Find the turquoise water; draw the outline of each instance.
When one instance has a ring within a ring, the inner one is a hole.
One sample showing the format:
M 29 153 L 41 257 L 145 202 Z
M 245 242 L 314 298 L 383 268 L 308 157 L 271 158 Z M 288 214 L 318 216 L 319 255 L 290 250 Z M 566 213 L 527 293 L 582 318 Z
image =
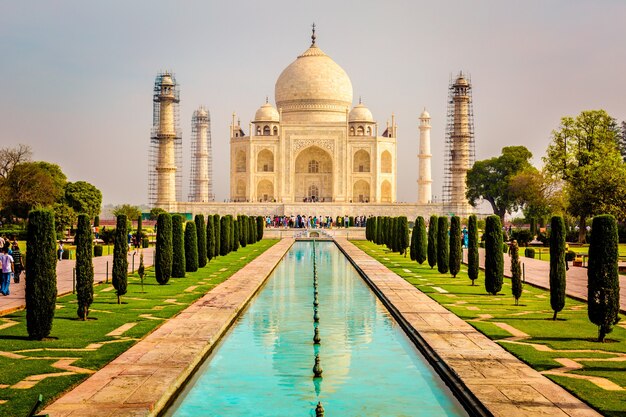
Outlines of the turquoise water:
M 331 241 L 315 243 L 319 285 L 319 329 L 321 345 L 314 345 L 313 301 L 314 297 L 312 268 L 313 246 L 312 242 L 296 242 L 268 280 L 267 284 L 233 326 L 168 412 L 168 416 L 184 417 L 211 416 L 315 416 L 314 410 L 318 400 L 322 402 L 326 417 L 367 416 L 463 416 L 467 414 L 413 345 L 386 309 L 368 287 L 345 257 Z M 320 355 L 324 378 L 313 379 L 312 369 L 316 352 Z

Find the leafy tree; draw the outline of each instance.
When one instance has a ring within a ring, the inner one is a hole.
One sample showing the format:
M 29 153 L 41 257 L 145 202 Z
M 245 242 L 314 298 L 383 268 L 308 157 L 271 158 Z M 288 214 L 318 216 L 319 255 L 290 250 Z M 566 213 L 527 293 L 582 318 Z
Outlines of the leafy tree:
M 517 242 L 513 241 L 510 247 L 511 265 L 512 296 L 514 296 L 516 306 L 519 305 L 519 299 L 522 294 L 522 288 L 523 288 L 521 276 L 521 266 L 519 256 L 519 248 Z
M 471 205 L 476 206 L 478 200 L 482 199 L 489 202 L 495 214 L 503 221 L 505 213 L 515 211 L 518 207 L 518 197 L 511 191 L 510 182 L 512 177 L 531 166 L 529 162 L 533 154 L 524 146 L 503 147 L 501 156 L 476 162 L 468 172 L 466 181 L 467 187 L 466 195 Z
M 438 237 L 437 228 L 438 219 L 436 215 L 431 215 L 429 220 L 428 239 L 427 255 L 429 267 L 430 266 L 432 270 L 437 263 L 438 256 L 437 245 L 437 235 Z
M 416 261 L 421 265 L 427 258 L 427 244 L 428 240 L 424 218 L 422 216 L 418 216 L 416 222 L 417 231 L 415 244 L 416 246 Z
M 198 247 L 197 240 L 198 236 L 195 222 L 187 222 L 185 228 L 185 236 L 184 241 L 185 247 L 184 251 L 185 255 L 185 262 L 186 272 L 195 272 L 199 269 L 198 254 Z M 204 232 L 202 236 L 207 236 Z M 203 225 L 205 223 L 202 221 Z
M 401 216 L 397 218 L 397 227 L 396 231 L 397 237 L 397 248 L 400 254 L 406 256 L 406 250 L 409 245 L 409 235 L 408 222 L 406 216 Z
M 196 240 L 197 242 L 197 253 L 198 267 L 202 268 L 206 266 L 207 262 L 207 236 L 204 215 L 198 213 L 194 218 L 196 234 L 197 234 Z
M 30 162 L 32 155 L 32 150 L 28 145 L 20 144 L 16 147 L 12 148 L 6 147 L 0 149 L 0 185 L 2 184 L 2 180 L 7 179 L 15 167 L 19 164 L 26 162 Z
M 439 273 L 444 274 L 449 271 L 449 242 L 448 217 L 442 216 L 438 217 L 437 232 L 437 264 Z
M 626 169 L 619 149 L 620 129 L 616 121 L 604 110 L 582 111 L 577 117 L 562 117 L 560 126 L 552 132 L 552 140 L 544 157 L 545 169 L 548 174 L 565 183 L 567 206 L 567 211 L 579 219 L 579 242 L 585 242 L 586 220 L 596 214 L 607 213 L 623 218 L 626 205 Z M 582 195 L 584 201 L 580 201 Z
M 230 224 L 228 216 L 225 216 L 220 219 L 220 255 L 223 256 L 227 255 L 231 251 L 230 246 Z
M 123 204 L 114 207 L 112 214 L 117 217 L 120 215 L 125 215 L 128 222 L 126 227 L 130 230 L 131 228 L 131 223 L 130 219 L 135 219 L 141 215 L 141 210 L 136 206 L 128 204 Z
M 185 259 L 184 232 L 183 228 L 184 218 L 179 214 L 172 215 L 172 278 L 184 278 L 186 270 Z
M 102 199 L 102 192 L 90 183 L 83 181 L 72 182 L 68 182 L 64 188 L 64 194 L 66 203 L 77 213 L 86 213 L 90 219 L 100 214 Z
M 115 235 L 114 252 L 112 275 L 112 284 L 116 291 L 118 304 L 122 303 L 120 297 L 127 293 L 127 284 L 128 262 L 127 255 L 128 251 L 127 234 L 127 216 L 121 213 L 117 218 Z
M 158 283 L 162 285 L 167 284 L 172 275 L 172 264 L 173 260 L 172 245 L 172 216 L 168 213 L 162 213 L 158 215 L 157 226 L 157 231 L 155 255 L 155 276 Z
M 157 220 L 159 215 L 166 212 L 165 210 L 159 207 L 155 207 L 150 210 L 150 214 L 149 216 L 150 220 L 156 221 Z
M 209 215 L 207 219 L 206 233 L 207 247 L 207 257 L 209 261 L 215 257 L 215 240 L 214 219 L 212 215 Z
M 544 173 L 531 166 L 516 174 L 510 180 L 510 188 L 513 195 L 517 197 L 520 206 L 526 219 L 547 219 L 554 213 L 561 213 L 565 210 L 563 190 L 560 183 L 554 181 L 551 177 L 544 175 Z M 531 222 L 531 229 L 535 222 Z
M 257 241 L 261 240 L 263 237 L 264 230 L 265 226 L 265 222 L 263 216 L 257 216 L 256 220 L 257 232 Z
M 77 228 L 75 237 L 76 253 L 76 288 L 78 309 L 77 310 L 77 316 L 83 320 L 87 320 L 89 312 L 89 308 L 93 301 L 93 291 L 94 273 L 92 259 L 92 255 L 93 237 L 90 222 L 90 218 L 88 214 L 79 214 L 78 219 Z
M 71 207 L 64 203 L 55 203 L 52 208 L 54 212 L 55 218 L 55 222 L 56 230 L 57 234 L 62 234 L 65 230 L 73 225 L 76 221 L 77 217 L 75 211 Z
M 551 306 L 554 312 L 553 321 L 557 319 L 557 313 L 563 309 L 565 305 L 566 287 L 566 262 L 565 258 L 566 252 L 566 233 L 565 224 L 563 218 L 559 216 L 555 216 L 551 218 L 550 247 L 550 300 Z
M 57 261 L 54 216 L 51 210 L 45 209 L 39 209 L 29 212 L 27 231 L 28 260 L 26 264 L 26 273 L 25 296 L 27 329 L 30 339 L 41 340 L 50 334 L 56 306 L 57 290 L 56 267 Z
M 452 216 L 451 220 L 450 229 L 450 233 L 449 242 L 450 246 L 449 255 L 449 266 L 451 275 L 454 277 L 459 273 L 461 265 L 462 251 L 462 235 L 460 219 L 458 216 Z
M 486 291 L 494 295 L 501 291 L 503 283 L 503 237 L 502 228 L 499 216 L 495 215 L 487 216 L 485 231 L 485 285 Z
M 598 326 L 598 341 L 603 342 L 606 335 L 612 331 L 614 325 L 619 321 L 620 292 L 618 268 L 618 240 L 617 223 L 613 215 L 601 215 L 594 217 L 592 224 L 592 230 L 589 249 L 588 278 L 588 316 L 591 322 Z
M 470 215 L 468 222 L 468 276 L 472 282 L 472 285 L 475 285 L 475 281 L 478 277 L 479 273 L 479 261 L 478 238 L 478 232 L 477 219 L 475 215 Z
M 215 248 L 214 257 L 221 255 L 221 219 L 219 215 L 220 214 L 214 214 L 214 226 L 215 244 Z

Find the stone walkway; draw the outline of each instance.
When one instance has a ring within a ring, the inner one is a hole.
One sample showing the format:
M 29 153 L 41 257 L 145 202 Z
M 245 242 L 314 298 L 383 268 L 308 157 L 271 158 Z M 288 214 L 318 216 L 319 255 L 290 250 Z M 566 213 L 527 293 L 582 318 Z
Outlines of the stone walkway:
M 16 284 L 12 281 L 10 285 L 10 294 L 7 296 L 0 296 L 0 316 L 25 308 L 25 283 L 24 274 L 22 274 L 20 283 Z M 64 260 L 57 262 L 57 286 L 58 296 L 64 295 L 72 292 L 73 288 L 73 271 L 75 264 L 75 260 Z M 111 280 L 111 273 L 113 261 L 113 254 L 107 256 L 97 257 L 93 258 L 94 272 L 94 283 L 101 283 L 106 281 L 107 277 L 107 266 L 108 268 L 108 279 Z M 144 253 L 144 265 L 147 267 L 153 265 L 154 257 L 154 248 L 143 249 Z M 132 260 L 134 251 L 130 251 L 128 256 L 129 266 L 129 273 L 133 267 Z M 136 272 L 139 265 L 139 254 L 134 255 L 134 268 Z
M 179 314 L 165 323 L 156 330 L 71 391 L 46 408 L 41 414 L 47 413 L 52 417 L 132 417 L 157 415 L 212 349 L 242 309 L 258 290 L 294 242 L 293 238 L 285 238 L 273 246 Z
M 526 416 L 601 416 L 597 412 L 551 381 L 516 358 L 494 342 L 371 257 L 343 238 L 337 238 L 336 241 L 427 343 L 486 407 L 495 416 L 509 417 Z
M 530 258 L 523 257 L 523 248 L 521 248 L 520 262 L 524 265 L 525 277 L 526 282 L 541 288 L 549 289 L 549 279 L 550 263 L 546 261 Z M 566 287 L 566 294 L 572 297 L 583 301 L 587 301 L 587 268 L 579 267 L 573 267 L 570 261 L 570 267 L 567 272 Z M 626 313 L 626 276 L 620 275 L 620 309 L 622 313 Z M 504 254 L 504 275 L 510 278 L 510 257 Z M 480 248 L 480 267 L 484 269 L 484 263 L 485 253 L 484 249 Z M 467 250 L 464 250 L 464 262 L 467 263 Z

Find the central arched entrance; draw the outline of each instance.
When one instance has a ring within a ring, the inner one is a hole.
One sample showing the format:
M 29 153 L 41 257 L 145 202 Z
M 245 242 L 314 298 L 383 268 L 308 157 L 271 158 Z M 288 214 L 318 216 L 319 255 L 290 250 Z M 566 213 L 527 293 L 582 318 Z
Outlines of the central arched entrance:
M 332 201 L 333 193 L 332 159 L 329 153 L 316 146 L 310 146 L 299 153 L 296 159 L 295 164 L 294 201 L 298 202 L 307 201 L 324 201 L 328 202 Z

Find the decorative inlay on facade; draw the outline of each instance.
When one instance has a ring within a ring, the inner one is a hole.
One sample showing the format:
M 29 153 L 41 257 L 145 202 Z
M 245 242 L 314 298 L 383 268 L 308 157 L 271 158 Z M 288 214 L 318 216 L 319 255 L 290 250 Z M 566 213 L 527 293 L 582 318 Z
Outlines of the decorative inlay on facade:
M 335 146 L 334 140 L 330 140 L 318 139 L 319 140 L 311 139 L 294 139 L 292 148 L 294 153 L 295 153 L 302 149 L 306 148 L 310 146 L 317 146 L 323 149 L 325 149 L 331 152 L 331 154 L 334 152 Z

